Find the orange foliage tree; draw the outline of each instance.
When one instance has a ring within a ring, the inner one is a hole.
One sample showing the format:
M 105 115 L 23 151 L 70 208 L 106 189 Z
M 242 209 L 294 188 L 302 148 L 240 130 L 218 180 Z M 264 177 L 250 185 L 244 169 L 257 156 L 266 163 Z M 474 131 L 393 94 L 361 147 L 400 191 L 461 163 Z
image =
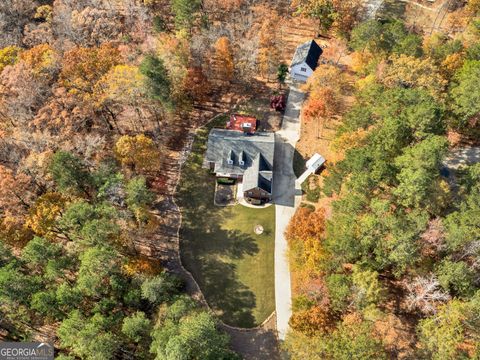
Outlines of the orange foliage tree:
M 303 310 L 293 313 L 290 319 L 290 326 L 295 330 L 299 331 L 304 334 L 311 336 L 322 333 L 326 333 L 332 330 L 336 320 L 337 320 L 330 309 L 325 306 L 319 306 L 317 305 L 307 310 Z
M 320 273 L 320 264 L 326 255 L 321 243 L 322 238 L 325 230 L 325 217 L 323 209 L 313 211 L 307 208 L 299 208 L 287 227 L 286 236 L 289 243 L 289 252 L 290 262 L 294 270 L 298 271 L 299 278 L 311 279 L 317 277 Z
M 215 65 L 217 72 L 218 76 L 221 80 L 228 81 L 232 80 L 234 72 L 234 61 L 231 48 L 230 40 L 226 37 L 220 37 L 216 42 L 214 47 L 215 51 L 214 57 Z
M 118 49 L 111 44 L 106 43 L 99 47 L 85 48 L 77 47 L 66 52 L 63 58 L 62 69 L 60 76 L 60 83 L 72 93 L 79 94 L 81 98 L 88 99 L 91 95 L 98 80 L 114 66 L 120 64 L 120 53 Z

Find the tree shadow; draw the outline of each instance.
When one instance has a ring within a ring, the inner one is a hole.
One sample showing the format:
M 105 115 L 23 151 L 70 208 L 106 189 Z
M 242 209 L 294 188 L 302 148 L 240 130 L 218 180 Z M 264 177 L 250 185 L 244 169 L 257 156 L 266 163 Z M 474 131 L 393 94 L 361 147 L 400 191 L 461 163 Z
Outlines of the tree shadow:
M 229 220 L 233 213 L 232 207 L 219 207 L 214 205 L 215 177 L 206 169 L 202 168 L 203 156 L 205 149 L 204 144 L 208 131 L 202 133 L 195 141 L 192 152 L 184 167 L 177 193 L 177 202 L 182 211 L 182 226 L 180 230 L 180 252 L 183 265 L 191 272 L 204 294 L 207 301 L 212 309 L 219 314 L 223 321 L 231 325 L 245 327 L 253 327 L 257 325 L 253 312 L 257 306 L 255 294 L 244 284 L 238 279 L 237 268 L 234 262 L 249 256 L 255 256 L 260 250 L 254 237 L 239 230 L 222 228 L 222 224 Z

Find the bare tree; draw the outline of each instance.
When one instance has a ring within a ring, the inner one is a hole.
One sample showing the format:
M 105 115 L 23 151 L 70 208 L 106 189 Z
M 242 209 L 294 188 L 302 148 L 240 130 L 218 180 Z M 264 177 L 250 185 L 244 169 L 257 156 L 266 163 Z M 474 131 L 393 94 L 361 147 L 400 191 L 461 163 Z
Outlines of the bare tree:
M 407 300 L 407 305 L 410 310 L 418 310 L 425 314 L 431 314 L 436 313 L 438 305 L 447 301 L 450 300 L 450 295 L 442 289 L 440 284 L 436 276 L 432 274 L 425 277 L 416 277 L 412 282 L 405 285 L 407 289 L 408 293 L 406 300 Z

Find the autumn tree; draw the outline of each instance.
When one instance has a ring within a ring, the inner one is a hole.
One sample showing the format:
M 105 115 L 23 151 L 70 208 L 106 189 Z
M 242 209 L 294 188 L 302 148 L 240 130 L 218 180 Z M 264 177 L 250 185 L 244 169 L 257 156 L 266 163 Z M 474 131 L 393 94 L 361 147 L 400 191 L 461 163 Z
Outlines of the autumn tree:
M 386 86 L 391 87 L 397 86 L 411 88 L 419 88 L 427 90 L 431 95 L 437 98 L 442 94 L 446 86 L 446 82 L 441 76 L 437 67 L 427 59 L 416 59 L 416 58 L 404 55 L 400 55 L 399 57 L 394 57 L 381 76 L 381 80 Z
M 318 305 L 302 311 L 294 312 L 291 317 L 289 323 L 293 330 L 299 331 L 310 336 L 318 334 L 327 333 L 333 329 L 333 325 L 336 319 L 331 309 L 322 305 Z
M 198 101 L 202 101 L 206 100 L 211 93 L 212 89 L 212 85 L 210 81 L 203 71 L 202 67 L 199 66 L 189 67 L 185 77 L 183 87 L 185 91 L 193 100 Z
M 117 116 L 127 108 L 133 109 L 136 115 L 140 118 L 140 108 L 144 102 L 144 98 L 146 95 L 145 79 L 137 67 L 129 65 L 116 65 L 109 70 L 95 85 L 94 92 L 94 97 L 98 107 L 106 109 L 104 110 L 111 118 L 118 129 Z
M 478 312 L 480 309 L 479 294 L 477 293 L 470 301 L 465 302 L 455 299 L 440 307 L 438 313 L 426 319 L 420 321 L 418 327 L 420 339 L 421 350 L 423 354 L 435 360 L 446 359 L 458 359 L 459 357 L 474 358 L 478 353 L 478 348 L 474 345 L 477 341 L 479 335 L 478 320 Z
M 222 81 L 228 82 L 232 80 L 234 73 L 234 61 L 230 43 L 230 40 L 226 37 L 220 37 L 216 42 L 214 46 L 214 64 L 218 78 Z
M 280 60 L 280 55 L 277 42 L 278 27 L 280 26 L 281 19 L 276 11 L 272 11 L 265 15 L 265 19 L 262 24 L 259 30 L 259 46 L 257 58 L 261 75 L 268 79 L 271 74 L 275 72 L 277 66 Z
M 65 206 L 66 200 L 61 194 L 50 192 L 38 197 L 34 204 L 30 209 L 26 225 L 34 231 L 37 235 L 42 236 L 49 234 L 52 231 L 56 231 L 56 221 L 61 214 Z
M 120 53 L 116 47 L 109 43 L 105 43 L 98 47 L 93 47 L 89 48 L 77 47 L 67 51 L 64 55 L 62 63 L 62 69 L 60 75 L 60 83 L 72 93 L 84 100 L 89 100 L 93 93 L 96 82 L 114 66 L 120 64 Z
M 159 165 L 161 161 L 161 154 L 159 150 L 152 139 L 142 134 L 134 136 L 126 135 L 119 138 L 115 146 L 115 151 L 118 158 L 122 164 L 129 167 L 133 170 L 137 170 L 150 172 L 158 170 Z
M 336 15 L 334 6 L 333 1 L 329 0 L 297 0 L 292 3 L 292 7 L 296 9 L 296 14 L 301 14 L 307 17 L 314 19 L 318 21 L 318 28 L 320 32 L 327 32 L 332 26 L 334 22 Z
M 15 64 L 17 61 L 19 57 L 21 50 L 19 47 L 13 46 L 8 46 L 0 50 L 0 74 L 6 66 Z

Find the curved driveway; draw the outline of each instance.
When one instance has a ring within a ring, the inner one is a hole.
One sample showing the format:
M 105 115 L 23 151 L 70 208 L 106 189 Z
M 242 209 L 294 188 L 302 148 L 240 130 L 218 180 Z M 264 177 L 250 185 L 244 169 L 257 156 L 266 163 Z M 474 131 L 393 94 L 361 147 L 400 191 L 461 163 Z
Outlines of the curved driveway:
M 301 193 L 296 195 L 295 184 L 296 178 L 293 169 L 293 158 L 296 144 L 300 136 L 300 112 L 305 96 L 293 83 L 290 88 L 281 130 L 276 133 L 275 144 L 274 174 L 273 183 L 273 199 L 276 209 L 275 252 L 275 294 L 278 338 L 283 341 L 288 330 L 288 322 L 291 315 L 291 281 L 287 253 L 287 242 L 284 233 L 289 222 L 301 200 Z

